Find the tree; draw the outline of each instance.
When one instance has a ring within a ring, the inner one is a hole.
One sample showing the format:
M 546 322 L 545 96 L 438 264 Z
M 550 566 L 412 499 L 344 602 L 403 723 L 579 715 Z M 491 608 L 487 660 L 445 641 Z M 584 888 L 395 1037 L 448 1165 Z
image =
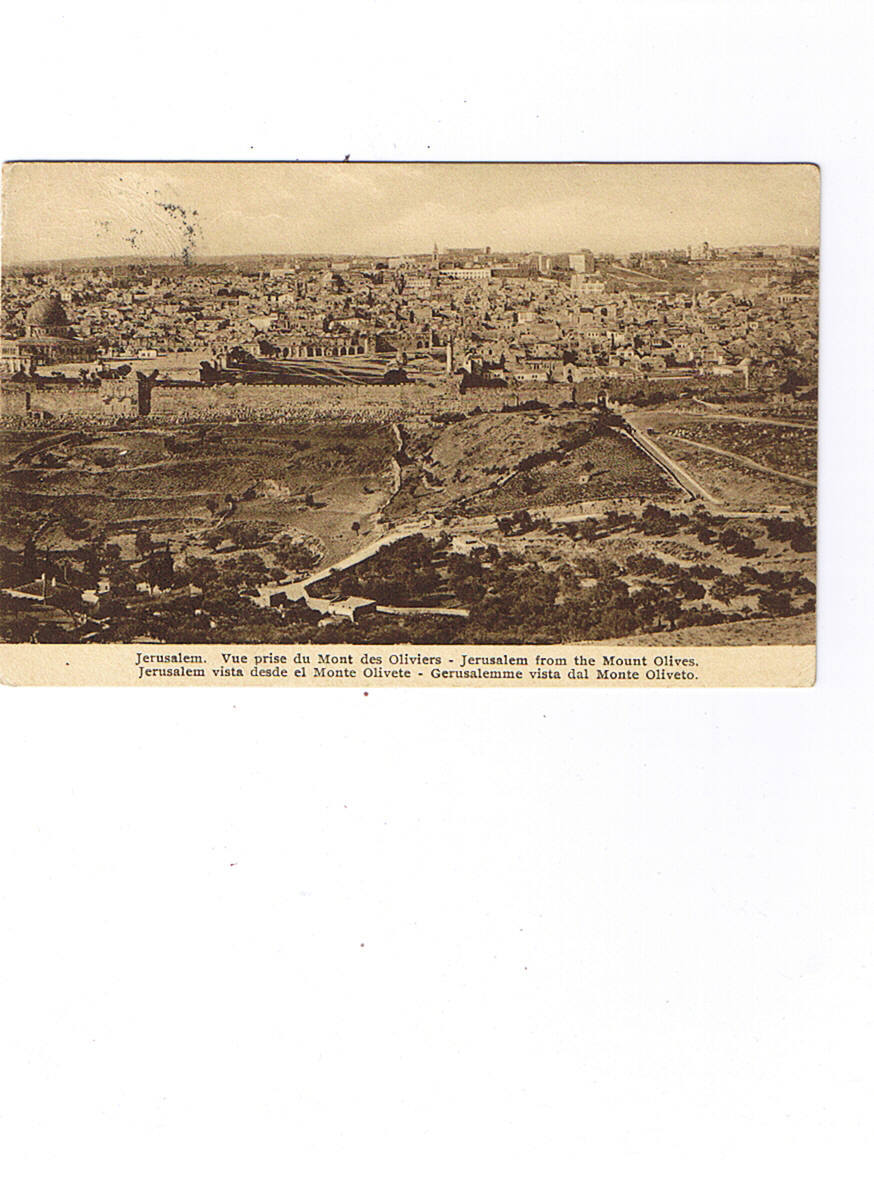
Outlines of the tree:
M 110 568 L 109 573 L 111 589 L 114 594 L 125 595 L 133 592 L 135 588 L 135 581 L 129 569 L 123 563 L 118 563 Z
M 802 376 L 795 367 L 787 365 L 786 376 L 780 387 L 781 392 L 793 397 L 797 390 L 805 384 Z
M 736 597 L 744 593 L 744 585 L 741 579 L 724 574 L 714 581 L 710 589 L 711 596 L 718 601 L 728 605 Z
M 143 528 L 138 530 L 136 534 L 135 545 L 137 554 L 141 557 L 147 556 L 153 550 L 153 543 L 149 531 Z
M 22 570 L 25 582 L 29 582 L 37 576 L 38 572 L 38 566 L 36 544 L 32 535 L 28 537 L 25 543 L 22 556 Z
M 780 617 L 789 615 L 791 611 L 791 595 L 785 591 L 762 591 L 758 593 L 759 608 L 768 614 Z
M 244 521 L 242 522 L 235 522 L 227 526 L 226 532 L 236 545 L 244 549 L 253 548 L 263 543 L 270 535 L 257 521 Z
M 682 613 L 682 609 L 679 603 L 672 599 L 667 599 L 662 606 L 662 613 L 668 620 L 672 631 L 677 621 L 680 617 Z
M 682 594 L 685 599 L 694 600 L 703 599 L 706 593 L 703 585 L 691 578 L 687 577 L 683 577 L 675 583 L 675 588 L 678 593 Z
M 691 577 L 701 580 L 710 581 L 717 578 L 720 574 L 720 570 L 715 566 L 707 564 L 697 564 L 690 567 L 688 572 Z
M 158 551 L 152 551 L 146 564 L 147 568 L 147 576 L 151 585 L 165 589 L 173 585 L 174 577 L 174 564 L 168 543 L 166 550 Z
M 652 610 L 659 626 L 663 626 L 664 622 L 668 622 L 670 628 L 673 629 L 675 623 L 682 613 L 682 609 L 676 598 L 666 590 L 655 588 L 651 601 Z
M 626 560 L 626 569 L 629 574 L 638 575 L 654 574 L 661 570 L 664 565 L 661 559 L 654 555 L 635 553 L 630 553 Z
M 790 546 L 793 551 L 801 553 L 812 552 L 815 547 L 815 531 L 803 526 L 801 531 L 795 531 L 792 536 L 790 542 Z
M 669 535 L 676 532 L 676 528 L 673 524 L 670 512 L 650 502 L 645 508 L 641 518 L 643 532 L 648 534 Z
M 99 578 L 101 565 L 98 550 L 96 545 L 92 545 L 86 548 L 84 563 L 84 571 L 90 585 L 96 584 Z

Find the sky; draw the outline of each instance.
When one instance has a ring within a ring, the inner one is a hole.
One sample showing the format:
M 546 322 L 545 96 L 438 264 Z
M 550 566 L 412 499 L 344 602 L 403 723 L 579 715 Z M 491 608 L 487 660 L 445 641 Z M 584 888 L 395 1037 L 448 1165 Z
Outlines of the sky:
M 404 254 L 429 252 L 434 247 L 489 246 L 495 251 L 561 252 L 583 248 L 614 253 L 685 246 L 706 241 L 715 246 L 788 243 L 814 246 L 819 236 L 819 173 L 813 165 L 685 164 L 670 165 L 353 163 L 319 164 L 89 163 L 7 163 L 3 170 L 3 260 L 5 264 L 101 256 L 181 255 L 186 248 L 195 257 L 260 253 Z

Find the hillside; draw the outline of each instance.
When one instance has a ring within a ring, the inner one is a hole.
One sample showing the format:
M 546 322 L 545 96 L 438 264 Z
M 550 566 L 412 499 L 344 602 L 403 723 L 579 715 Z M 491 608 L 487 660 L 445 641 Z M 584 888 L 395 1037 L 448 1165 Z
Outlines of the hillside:
M 549 411 L 519 411 L 472 415 L 449 424 L 404 425 L 401 455 L 401 487 L 385 511 L 388 518 L 396 522 L 426 511 L 479 514 L 629 496 L 672 497 L 675 493 L 655 465 L 594 410 L 562 409 Z

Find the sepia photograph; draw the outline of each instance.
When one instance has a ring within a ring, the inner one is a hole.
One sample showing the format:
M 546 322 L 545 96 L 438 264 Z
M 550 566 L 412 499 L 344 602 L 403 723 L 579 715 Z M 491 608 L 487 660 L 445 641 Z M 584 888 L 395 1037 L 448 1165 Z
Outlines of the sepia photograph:
M 469 645 L 808 646 L 815 641 L 818 358 L 819 170 L 812 164 L 66 163 L 7 163 L 3 177 L 0 537 L 0 625 L 5 644 Z

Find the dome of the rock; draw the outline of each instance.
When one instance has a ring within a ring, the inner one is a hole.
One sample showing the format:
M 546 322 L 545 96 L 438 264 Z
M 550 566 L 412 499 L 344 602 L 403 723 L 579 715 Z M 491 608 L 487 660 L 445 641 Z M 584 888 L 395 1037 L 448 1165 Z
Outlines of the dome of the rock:
M 68 325 L 68 319 L 61 300 L 58 295 L 53 294 L 36 300 L 29 310 L 26 317 L 26 323 L 30 328 L 53 329 L 66 329 Z

